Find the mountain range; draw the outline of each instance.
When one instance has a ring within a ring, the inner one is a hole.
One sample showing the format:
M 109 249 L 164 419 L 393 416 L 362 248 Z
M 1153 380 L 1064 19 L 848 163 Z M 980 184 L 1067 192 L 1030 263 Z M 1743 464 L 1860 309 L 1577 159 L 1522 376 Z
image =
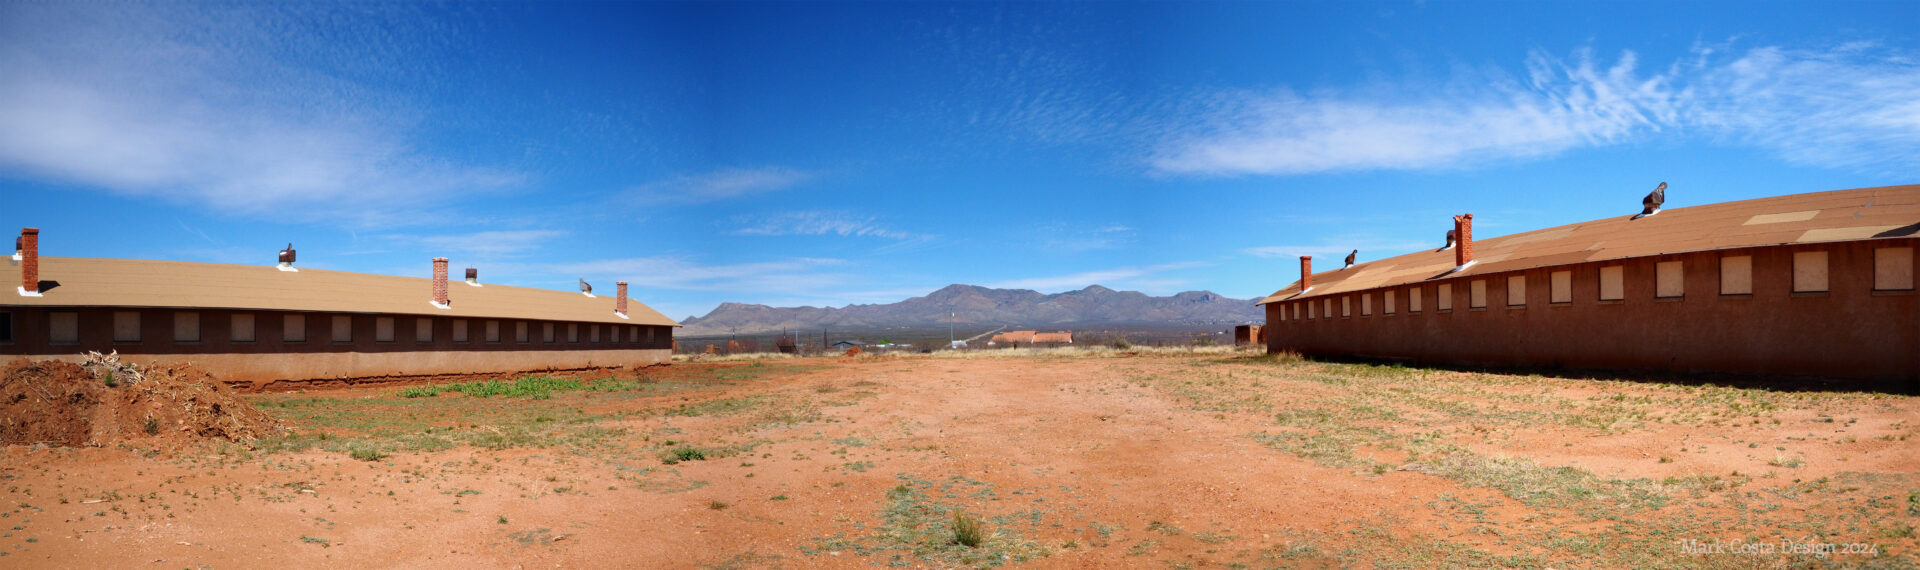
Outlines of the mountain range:
M 782 330 L 845 329 L 964 325 L 1003 325 L 1042 328 L 1096 325 L 1207 325 L 1254 323 L 1265 318 L 1255 299 L 1234 299 L 1206 291 L 1189 291 L 1159 298 L 1134 291 L 1118 291 L 1097 285 L 1057 294 L 1044 294 L 1028 289 L 998 289 L 956 283 L 923 296 L 888 304 L 851 305 L 844 307 L 774 307 L 756 304 L 723 303 L 704 316 L 686 318 L 676 336 L 687 337 L 735 333 L 747 334 Z

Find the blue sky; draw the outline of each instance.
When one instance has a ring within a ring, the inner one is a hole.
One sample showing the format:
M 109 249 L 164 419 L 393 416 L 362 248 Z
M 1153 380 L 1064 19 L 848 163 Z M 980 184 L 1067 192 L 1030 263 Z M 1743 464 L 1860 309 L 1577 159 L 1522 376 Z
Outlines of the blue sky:
M 603 288 L 627 279 L 636 297 L 675 318 L 703 314 L 722 301 L 817 306 L 892 302 L 955 282 L 1060 292 L 1096 284 L 1157 294 L 1203 289 L 1241 298 L 1267 294 L 1298 277 L 1295 256 L 1384 258 L 1439 244 L 1453 214 L 1473 212 L 1481 238 L 1638 211 L 1640 196 L 1668 181 L 1670 207 L 1803 192 L 1920 182 L 1920 2 L 852 3 L 181 3 L 7 2 L 0 17 L 0 226 L 43 228 L 43 254 L 267 264 L 291 240 L 304 266 L 425 277 L 435 255 L 480 269 L 483 281 L 570 290 L 581 276 Z

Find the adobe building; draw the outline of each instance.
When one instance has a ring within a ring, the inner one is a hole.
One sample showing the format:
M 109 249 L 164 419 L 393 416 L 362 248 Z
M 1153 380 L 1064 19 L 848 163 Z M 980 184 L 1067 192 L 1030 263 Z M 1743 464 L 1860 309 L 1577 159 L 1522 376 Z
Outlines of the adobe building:
M 1314 274 L 1310 257 L 1301 257 L 1301 279 L 1263 299 L 1267 351 L 1473 365 L 1757 375 L 1786 375 L 1862 381 L 1873 389 L 1920 390 L 1920 322 L 1914 280 L 1916 233 L 1920 233 L 1920 186 L 1910 185 L 1801 194 L 1654 211 L 1650 216 L 1627 215 L 1475 241 L 1471 214 L 1455 217 L 1456 244 Z
M 399 277 L 293 267 L 293 250 L 282 251 L 279 265 L 239 265 L 168 261 L 40 257 L 38 229 L 23 231 L 15 255 L 0 275 L 15 291 L 0 290 L 0 360 L 17 356 L 78 361 L 86 351 L 115 351 L 135 362 L 188 361 L 229 383 L 261 385 L 284 380 L 354 379 L 586 369 L 646 365 L 669 360 L 676 322 L 627 297 L 627 283 L 621 281 L 612 297 L 480 283 L 470 268 L 465 282 L 448 283 L 446 258 L 433 259 L 431 278 Z

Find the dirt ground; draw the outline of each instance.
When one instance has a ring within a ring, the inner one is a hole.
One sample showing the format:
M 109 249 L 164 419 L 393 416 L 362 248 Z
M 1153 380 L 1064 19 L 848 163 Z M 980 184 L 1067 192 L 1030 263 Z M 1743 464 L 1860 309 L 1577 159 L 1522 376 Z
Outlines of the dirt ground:
M 0 567 L 637 567 L 792 568 L 901 566 L 1166 567 L 1789 567 L 1836 564 L 1911 567 L 1920 552 L 1920 398 L 1862 393 L 1807 393 L 1326 363 L 1247 354 L 1083 358 L 838 357 L 757 362 L 681 363 L 605 380 L 360 388 L 244 396 L 290 431 L 247 444 L 211 439 L 192 447 L 147 444 L 137 437 L 94 446 L 11 445 L 0 451 Z M 956 520 L 978 524 L 977 545 L 956 544 Z

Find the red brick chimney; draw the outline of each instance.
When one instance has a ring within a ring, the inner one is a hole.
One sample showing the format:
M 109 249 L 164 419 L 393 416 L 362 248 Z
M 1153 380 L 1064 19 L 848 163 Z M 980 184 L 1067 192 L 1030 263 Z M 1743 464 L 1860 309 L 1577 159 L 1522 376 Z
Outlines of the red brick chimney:
M 628 283 L 624 281 L 616 282 L 617 291 L 616 308 L 616 313 L 623 316 L 627 315 L 627 299 Z
M 21 274 L 22 278 L 21 293 L 38 296 L 39 291 L 38 246 L 39 228 L 23 228 L 20 236 Z
M 1463 266 L 1473 260 L 1472 213 L 1454 217 L 1456 239 L 1455 250 L 1456 266 Z
M 1303 292 L 1311 288 L 1311 256 L 1300 256 L 1300 262 L 1301 276 L 1300 281 L 1301 291 Z
M 433 263 L 432 302 L 443 309 L 449 307 L 448 286 L 448 258 L 434 258 Z
M 465 282 L 470 285 L 479 286 L 477 282 L 477 268 L 470 267 L 465 269 Z

